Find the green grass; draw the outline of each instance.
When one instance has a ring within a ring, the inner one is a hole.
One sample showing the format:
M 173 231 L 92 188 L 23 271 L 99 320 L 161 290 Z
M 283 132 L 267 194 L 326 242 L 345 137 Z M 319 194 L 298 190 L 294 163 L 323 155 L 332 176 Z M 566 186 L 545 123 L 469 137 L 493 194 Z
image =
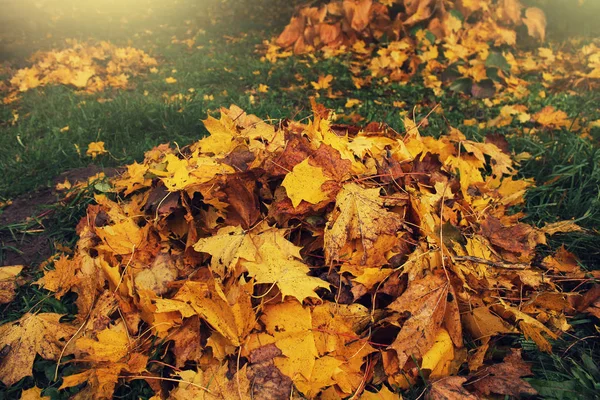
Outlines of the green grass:
M 170 142 L 182 146 L 197 140 L 207 133 L 200 121 L 220 107 L 235 104 L 263 118 L 303 118 L 310 115 L 309 97 L 319 94 L 309 85 L 321 74 L 334 74 L 333 91 L 342 93 L 338 99 L 325 98 L 323 91 L 319 100 L 342 116 L 354 111 L 369 121 L 384 121 L 398 131 L 403 131 L 402 116 L 393 101 L 404 101 L 410 114 L 421 121 L 437 103 L 444 113 L 431 113 L 421 134 L 437 136 L 447 132 L 449 126 L 457 127 L 470 138 L 482 141 L 488 133 L 505 133 L 515 153 L 528 152 L 532 157 L 522 162 L 520 176 L 535 179 L 536 187 L 528 191 L 523 209 L 529 222 L 538 225 L 563 219 L 574 219 L 589 231 L 583 234 L 567 234 L 550 241 L 548 250 L 557 248 L 562 243 L 579 256 L 587 269 L 598 269 L 600 257 L 600 150 L 597 145 L 600 129 L 590 132 L 593 140 L 583 139 L 569 129 L 530 135 L 524 131 L 534 125 L 514 123 L 503 128 L 485 129 L 464 125 L 463 120 L 474 118 L 481 123 L 498 116 L 499 107 L 488 107 L 480 100 L 468 99 L 448 91 L 441 99 L 418 83 L 382 85 L 376 83 L 359 90 L 354 87 L 345 57 L 314 62 L 309 58 L 289 58 L 273 64 L 261 61 L 255 47 L 280 31 L 292 14 L 294 1 L 212 1 L 183 2 L 171 7 L 159 6 L 155 12 L 123 24 L 113 19 L 87 24 L 83 21 L 50 29 L 44 15 L 38 16 L 39 26 L 26 32 L 30 37 L 25 46 L 12 46 L 11 51 L 2 54 L 15 66 L 26 65 L 25 57 L 35 50 L 63 46 L 63 37 L 108 39 L 119 45 L 130 45 L 146 50 L 159 59 L 159 73 L 136 76 L 131 90 L 106 92 L 96 95 L 77 95 L 68 87 L 47 87 L 25 93 L 18 103 L 0 109 L 0 178 L 0 201 L 53 184 L 54 178 L 64 171 L 94 163 L 107 167 L 120 166 L 142 158 L 144 152 L 161 143 Z M 577 399 L 577 392 L 593 399 L 599 389 L 600 377 L 597 372 L 600 356 L 597 344 L 586 337 L 597 335 L 592 318 L 577 317 L 572 334 L 556 344 L 555 356 L 538 353 L 527 341 L 522 341 L 526 356 L 533 361 L 536 374 L 531 381 L 544 398 Z M 53 206 L 44 220 L 0 227 L 0 231 L 20 235 L 41 227 L 53 241 L 72 246 L 76 239 L 74 228 L 96 191 L 93 187 L 66 203 Z M 548 94 L 544 99 L 537 94 L 543 87 L 533 84 L 530 96 L 515 104 L 526 104 L 532 114 L 549 104 L 564 111 L 572 118 L 600 119 L 597 92 Z M 59 302 L 34 285 L 24 285 L 19 290 L 17 301 L 0 308 L 0 323 L 15 320 L 28 311 L 45 311 L 69 314 L 74 312 L 73 299 L 67 296 Z M 67 398 L 57 391 L 48 374 L 56 365 L 38 358 L 33 378 L 27 378 L 11 389 L 0 387 L 0 400 L 14 398 L 21 389 L 36 384 L 48 388 L 45 393 L 54 399 Z M 124 398 L 147 398 L 150 393 L 142 382 L 119 389 L 118 395 Z M 104 141 L 110 153 L 95 160 L 85 156 L 87 144 L 93 141 Z M 188 37 L 187 29 L 207 31 L 197 37 L 196 48 L 170 43 L 174 34 L 180 39 Z M 189 102 L 166 102 L 164 97 L 180 93 L 192 96 Z M 350 110 L 344 107 L 348 98 L 361 99 L 361 106 Z M 418 397 L 423 393 L 422 387 L 415 387 L 405 397 Z M 15 125 L 10 124 L 15 107 L 20 117 Z M 164 80 L 168 75 L 177 78 L 177 84 L 167 84 Z M 269 85 L 268 93 L 257 92 L 259 84 Z M 29 270 L 27 278 L 35 280 L 40 274 Z M 305 89 L 285 90 L 293 85 L 305 85 Z M 68 124 L 69 132 L 59 131 Z M 99 98 L 111 100 L 100 104 Z

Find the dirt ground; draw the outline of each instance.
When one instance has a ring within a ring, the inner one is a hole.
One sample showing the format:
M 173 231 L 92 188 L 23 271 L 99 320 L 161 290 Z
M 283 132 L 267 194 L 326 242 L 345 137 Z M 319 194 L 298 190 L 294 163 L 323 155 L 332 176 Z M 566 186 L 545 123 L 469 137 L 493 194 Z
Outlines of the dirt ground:
M 33 222 L 28 230 L 24 227 L 23 223 L 33 220 L 42 220 L 50 216 L 53 211 L 50 207 L 60 201 L 59 195 L 54 189 L 57 183 L 67 180 L 72 183 L 79 181 L 84 181 L 102 171 L 109 177 L 116 175 L 120 170 L 113 168 L 105 168 L 95 165 L 88 166 L 67 171 L 55 178 L 51 188 L 42 188 L 30 193 L 25 194 L 12 199 L 12 204 L 0 211 L 0 265 L 4 266 L 11 265 L 23 265 L 27 267 L 38 263 L 50 257 L 54 250 L 53 243 L 41 225 Z

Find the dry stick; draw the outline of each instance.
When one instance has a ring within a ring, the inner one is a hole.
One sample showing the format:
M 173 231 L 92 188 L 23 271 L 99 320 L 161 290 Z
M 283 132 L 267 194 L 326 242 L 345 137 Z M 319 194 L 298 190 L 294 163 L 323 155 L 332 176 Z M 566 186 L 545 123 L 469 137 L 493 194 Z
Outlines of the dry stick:
M 124 269 L 122 274 L 121 275 L 118 283 L 114 291 L 115 294 L 118 290 L 121 284 L 129 266 L 132 260 L 135 253 L 135 245 L 133 245 L 132 249 L 132 253 L 130 258 Z
M 453 259 L 457 261 L 469 261 L 473 262 L 487 265 L 499 268 L 512 269 L 525 269 L 529 268 L 529 265 L 520 263 L 508 263 L 496 262 L 477 257 L 473 256 L 454 256 Z
M 447 189 L 448 185 L 448 181 L 446 181 L 442 195 L 440 203 L 440 227 L 439 236 L 440 244 L 439 242 L 441 257 L 442 267 L 445 273 L 449 285 L 450 283 L 450 278 L 444 262 L 444 254 L 443 231 L 443 212 L 445 197 L 445 193 Z
M 70 343 L 80 332 L 86 324 L 91 314 L 94 307 L 94 304 L 93 304 L 83 322 L 75 333 L 67 342 L 63 348 L 57 360 L 57 363 L 55 371 L 54 381 L 57 381 L 58 377 L 58 371 L 61 364 L 61 360 L 63 356 L 66 349 Z M 95 304 L 96 299 L 95 297 L 94 302 Z
M 241 352 L 243 344 L 239 347 L 237 361 L 236 381 L 237 390 L 240 400 L 243 400 L 243 396 L 242 396 L 239 378 L 240 370 L 240 362 Z

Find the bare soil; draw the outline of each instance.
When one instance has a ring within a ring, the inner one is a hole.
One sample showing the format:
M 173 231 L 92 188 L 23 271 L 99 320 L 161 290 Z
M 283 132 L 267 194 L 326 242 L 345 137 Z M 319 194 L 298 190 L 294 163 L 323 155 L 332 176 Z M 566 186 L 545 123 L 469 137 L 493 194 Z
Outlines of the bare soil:
M 52 242 L 41 225 L 35 224 L 35 220 L 41 220 L 49 216 L 52 212 L 50 207 L 59 201 L 59 195 L 55 192 L 54 187 L 57 183 L 62 182 L 66 179 L 72 183 L 83 181 L 100 172 L 104 172 L 109 177 L 117 174 L 120 170 L 113 168 L 104 168 L 94 165 L 70 170 L 64 172 L 54 179 L 53 188 L 41 188 L 35 191 L 21 195 L 13 199 L 11 204 L 0 211 L 0 265 L 4 266 L 11 265 L 23 265 L 27 267 L 37 264 L 51 256 L 54 250 Z M 30 229 L 26 229 L 24 223 L 31 222 Z

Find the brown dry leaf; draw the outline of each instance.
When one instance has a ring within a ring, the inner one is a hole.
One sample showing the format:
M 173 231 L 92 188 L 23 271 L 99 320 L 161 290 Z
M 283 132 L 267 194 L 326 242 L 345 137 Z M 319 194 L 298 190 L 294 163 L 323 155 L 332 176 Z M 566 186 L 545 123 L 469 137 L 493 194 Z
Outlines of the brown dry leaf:
M 389 212 L 383 207 L 384 202 L 380 195 L 380 189 L 365 189 L 354 183 L 348 183 L 342 187 L 336 198 L 336 211 L 331 214 L 325 229 L 324 243 L 326 263 L 341 259 L 340 250 L 351 240 L 359 240 L 365 252 L 365 258 L 361 261 L 366 262 L 366 253 L 373 248 L 377 238 L 381 235 L 394 235 L 403 225 L 403 219 L 400 215 Z
M 434 345 L 438 330 L 442 324 L 447 305 L 447 298 L 449 283 L 445 278 L 432 274 L 421 279 L 410 282 L 406 292 L 388 306 L 389 309 L 400 313 L 409 313 L 408 320 L 402 324 L 400 332 L 389 348 L 395 350 L 397 354 L 400 368 L 412 357 L 419 359 Z
M 574 222 L 575 221 L 569 220 L 571 221 L 560 221 L 553 223 L 549 223 L 542 227 L 541 231 L 548 235 L 553 235 L 557 233 L 579 232 L 583 232 L 585 230 Z
M 185 365 L 186 361 L 199 362 L 202 354 L 202 347 L 200 341 L 200 319 L 196 317 L 192 317 L 185 320 L 181 326 L 177 328 L 175 332 L 169 336 L 169 339 L 173 341 L 173 351 L 176 361 L 175 365 L 177 368 L 181 368 Z
M 479 397 L 469 392 L 463 385 L 467 380 L 467 378 L 459 376 L 452 376 L 439 379 L 433 382 L 429 391 L 427 394 L 426 399 L 431 400 L 452 400 L 456 399 L 475 400 L 479 399 Z
M 210 368 L 205 371 L 201 370 L 186 370 L 178 372 L 177 375 L 181 380 L 177 387 L 170 392 L 169 398 L 176 400 L 203 399 L 203 400 L 230 399 L 251 400 L 251 384 L 246 375 L 246 366 L 237 371 L 231 379 L 228 378 L 228 369 L 226 363 L 218 368 Z
M 476 390 L 487 396 L 491 394 L 497 394 L 508 395 L 519 399 L 523 394 L 530 395 L 536 395 L 537 391 L 527 382 L 520 378 L 524 376 L 532 375 L 530 364 L 526 363 L 521 356 L 521 350 L 513 350 L 506 357 L 502 363 L 493 365 L 486 368 L 480 372 L 471 384 Z
M 566 250 L 563 244 L 556 252 L 554 256 L 549 256 L 545 257 L 542 261 L 542 265 L 552 271 L 565 273 L 566 274 L 573 274 L 582 273 L 577 257 L 572 253 Z
M 9 387 L 24 377 L 31 375 L 34 360 L 37 354 L 46 359 L 56 360 L 64 349 L 68 340 L 75 334 L 76 328 L 64 323 L 59 322 L 61 315 L 52 313 L 31 314 L 27 313 L 17 321 L 0 325 L 0 348 L 8 348 L 8 352 L 0 361 L 0 381 Z M 65 354 L 71 354 L 73 350 L 68 348 Z
M 483 221 L 481 226 L 483 236 L 487 237 L 493 245 L 506 251 L 504 253 L 508 261 L 529 261 L 533 255 L 533 251 L 537 245 L 545 243 L 545 235 L 529 225 L 521 223 L 510 226 L 504 226 L 496 217 L 490 216 Z M 514 256 L 507 254 L 512 252 Z

